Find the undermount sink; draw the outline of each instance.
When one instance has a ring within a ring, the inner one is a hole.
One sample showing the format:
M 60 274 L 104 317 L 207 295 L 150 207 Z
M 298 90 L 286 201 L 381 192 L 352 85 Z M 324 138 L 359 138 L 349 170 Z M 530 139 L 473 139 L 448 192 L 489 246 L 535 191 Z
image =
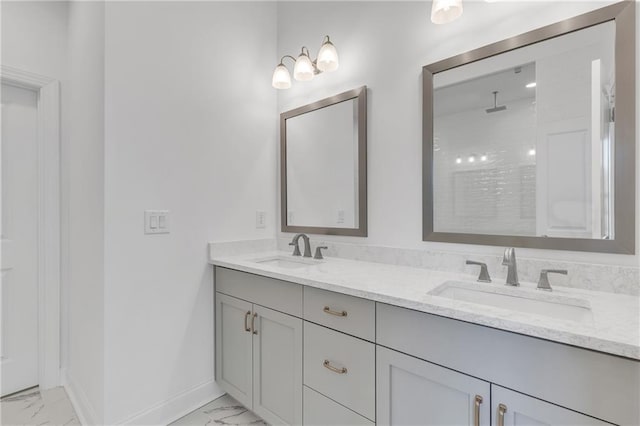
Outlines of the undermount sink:
M 307 258 L 288 256 L 284 256 L 278 255 L 265 258 L 253 259 L 253 262 L 265 265 L 273 266 L 286 269 L 296 269 L 316 265 L 323 262 Z
M 527 290 L 519 288 L 502 286 L 498 284 L 492 284 L 472 283 L 460 281 L 447 281 L 428 293 L 428 294 L 466 302 L 489 306 L 559 319 L 583 322 L 592 320 L 592 314 L 589 302 L 582 299 L 533 290 Z

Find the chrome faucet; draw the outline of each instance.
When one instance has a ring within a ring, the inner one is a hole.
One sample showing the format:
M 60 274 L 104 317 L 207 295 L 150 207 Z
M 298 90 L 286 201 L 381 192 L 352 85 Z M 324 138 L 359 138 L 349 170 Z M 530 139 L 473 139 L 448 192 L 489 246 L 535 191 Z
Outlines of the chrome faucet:
M 504 254 L 502 264 L 508 267 L 508 269 L 506 281 L 506 285 L 515 286 L 519 286 L 519 283 L 517 269 L 516 257 L 514 248 L 506 248 Z
M 301 255 L 298 242 L 299 238 L 302 237 L 304 242 L 304 252 L 303 257 L 312 257 L 309 237 L 305 234 L 296 234 L 293 238 L 289 245 L 294 246 L 294 251 L 292 255 L 295 256 L 299 256 Z

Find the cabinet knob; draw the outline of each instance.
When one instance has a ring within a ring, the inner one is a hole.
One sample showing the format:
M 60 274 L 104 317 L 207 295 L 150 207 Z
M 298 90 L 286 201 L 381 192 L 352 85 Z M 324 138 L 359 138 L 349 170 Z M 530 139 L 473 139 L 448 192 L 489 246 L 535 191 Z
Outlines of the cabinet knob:
M 346 374 L 347 372 L 347 368 L 344 367 L 340 368 L 335 367 L 331 365 L 329 360 L 324 360 L 323 365 L 323 366 L 331 371 L 336 373 L 339 374 Z
M 497 426 L 504 426 L 504 416 L 507 410 L 507 409 L 506 405 L 502 404 L 499 404 L 498 407 L 498 411 Z
M 474 426 L 480 426 L 480 405 L 483 401 L 483 400 L 482 396 L 478 395 L 475 396 L 474 407 Z
M 247 311 L 244 318 L 244 327 L 246 332 L 251 332 L 251 328 L 249 328 L 248 323 L 248 319 L 251 314 L 251 311 Z
M 253 334 L 256 335 L 258 334 L 258 330 L 255 327 L 255 319 L 257 318 L 258 314 L 256 313 L 254 313 L 252 318 L 251 325 L 251 330 L 253 330 Z
M 325 306 L 323 309 L 324 312 L 328 314 L 341 317 L 345 317 L 347 316 L 347 312 L 343 310 L 344 311 L 338 311 L 332 310 L 329 306 Z

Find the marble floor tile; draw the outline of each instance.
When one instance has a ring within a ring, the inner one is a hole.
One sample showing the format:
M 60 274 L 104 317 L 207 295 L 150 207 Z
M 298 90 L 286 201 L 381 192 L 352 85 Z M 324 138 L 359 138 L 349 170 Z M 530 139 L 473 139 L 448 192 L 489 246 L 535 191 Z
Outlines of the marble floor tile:
M 5 397 L 0 400 L 0 414 L 1 424 L 7 426 L 12 425 L 62 425 L 66 426 L 77 425 L 81 425 L 79 421 L 64 388 L 58 387 L 40 392 L 38 387 Z
M 247 425 L 268 426 L 265 422 L 228 395 L 225 395 L 217 399 L 183 417 L 171 424 L 177 426 L 198 425 L 203 426 L 230 425 L 234 426 Z

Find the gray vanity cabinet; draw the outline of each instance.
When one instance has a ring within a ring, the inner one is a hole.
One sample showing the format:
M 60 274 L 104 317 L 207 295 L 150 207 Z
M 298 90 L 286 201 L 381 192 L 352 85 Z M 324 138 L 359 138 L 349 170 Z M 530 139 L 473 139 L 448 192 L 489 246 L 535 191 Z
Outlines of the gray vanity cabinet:
M 450 399 L 455 393 L 468 390 L 457 383 L 465 383 L 460 377 L 477 378 L 492 386 L 491 399 L 483 397 L 482 408 L 492 403 L 491 418 L 494 426 L 501 426 L 497 403 L 506 406 L 503 425 L 597 425 L 603 424 L 640 425 L 640 412 L 637 405 L 640 400 L 640 362 L 535 338 L 398 307 L 378 303 L 376 310 L 377 319 L 376 342 L 379 346 L 377 376 L 378 422 L 389 422 L 389 411 L 393 417 L 400 411 L 395 405 L 417 392 L 422 392 L 422 398 L 415 398 L 416 406 L 429 406 L 432 392 L 440 392 L 434 410 L 446 410 L 448 416 L 455 416 Z M 473 405 L 473 394 L 469 389 L 467 403 Z M 382 350 L 381 345 L 395 351 Z M 468 417 L 465 425 L 474 418 Z M 408 358 L 399 352 L 413 356 Z
M 254 314 L 256 318 L 253 337 L 253 411 L 271 425 L 279 424 L 298 425 L 302 424 L 302 361 L 303 323 L 301 319 L 259 306 L 254 305 Z
M 384 425 L 449 425 L 469 426 L 490 424 L 490 387 L 489 383 L 383 347 L 377 346 L 377 425 Z
M 492 385 L 491 394 L 491 400 L 494 426 L 547 425 L 605 426 L 610 424 L 565 408 L 516 392 L 501 387 L 496 385 Z
M 288 313 L 300 313 L 302 305 L 302 289 L 297 285 L 216 267 L 215 315 L 216 341 L 215 351 L 216 379 L 221 388 L 270 424 L 302 425 L 302 366 L 303 320 Z
M 242 300 L 219 293 L 216 293 L 216 361 L 217 381 L 228 393 L 245 406 L 250 407 L 252 403 L 253 376 L 252 372 L 253 340 L 249 324 L 252 313 L 252 304 Z

